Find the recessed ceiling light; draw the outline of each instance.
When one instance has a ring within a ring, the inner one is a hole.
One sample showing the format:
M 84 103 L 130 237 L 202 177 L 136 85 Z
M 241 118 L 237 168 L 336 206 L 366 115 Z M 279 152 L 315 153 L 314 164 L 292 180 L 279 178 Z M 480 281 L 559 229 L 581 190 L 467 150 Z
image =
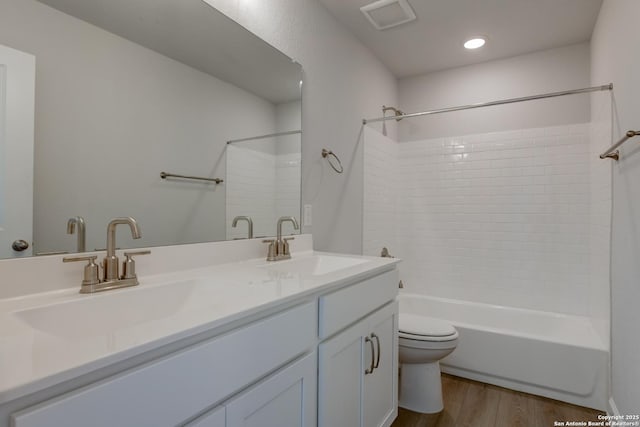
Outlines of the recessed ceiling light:
M 468 40 L 464 43 L 464 47 L 469 50 L 476 49 L 481 47 L 486 44 L 486 39 L 483 37 L 475 37 L 473 38 Z

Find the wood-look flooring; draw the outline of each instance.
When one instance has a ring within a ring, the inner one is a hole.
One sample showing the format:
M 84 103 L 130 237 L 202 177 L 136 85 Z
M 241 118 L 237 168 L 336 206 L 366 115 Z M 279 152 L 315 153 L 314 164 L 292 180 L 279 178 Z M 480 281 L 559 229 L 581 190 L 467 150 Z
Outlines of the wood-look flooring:
M 597 416 L 604 413 L 598 411 L 569 404 L 550 399 L 519 392 L 454 376 L 443 374 L 442 379 L 444 406 L 444 410 L 438 414 L 420 414 L 400 408 L 399 415 L 391 427 L 549 427 L 554 426 L 554 421 L 598 421 Z

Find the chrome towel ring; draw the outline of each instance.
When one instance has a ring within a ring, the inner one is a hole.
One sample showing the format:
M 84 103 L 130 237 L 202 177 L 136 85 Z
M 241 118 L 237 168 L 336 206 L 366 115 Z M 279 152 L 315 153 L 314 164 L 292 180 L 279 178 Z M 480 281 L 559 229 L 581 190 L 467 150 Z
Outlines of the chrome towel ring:
M 340 174 L 343 173 L 344 170 L 340 160 L 331 150 L 323 149 L 322 150 L 322 157 L 327 159 L 327 160 L 329 164 L 332 168 L 335 171 Z M 332 158 L 327 156 L 332 156 L 337 162 L 337 167 L 336 164 L 330 159 Z

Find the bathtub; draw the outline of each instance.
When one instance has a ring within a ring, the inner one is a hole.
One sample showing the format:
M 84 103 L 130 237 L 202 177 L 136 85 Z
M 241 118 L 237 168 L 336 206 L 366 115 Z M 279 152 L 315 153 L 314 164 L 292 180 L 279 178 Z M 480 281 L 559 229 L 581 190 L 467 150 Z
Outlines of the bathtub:
M 442 371 L 450 374 L 596 409 L 606 410 L 608 397 L 608 350 L 587 317 L 568 315 L 411 294 L 404 293 L 399 296 L 400 313 L 420 314 L 449 321 L 455 326 L 460 335 L 457 350 L 440 362 Z

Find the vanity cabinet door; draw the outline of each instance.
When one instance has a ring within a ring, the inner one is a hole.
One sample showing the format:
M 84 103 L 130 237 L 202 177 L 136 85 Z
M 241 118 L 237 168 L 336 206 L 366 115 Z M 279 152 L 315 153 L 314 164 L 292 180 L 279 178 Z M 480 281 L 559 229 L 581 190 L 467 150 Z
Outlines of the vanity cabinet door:
M 254 386 L 239 396 L 231 400 L 226 406 L 226 427 L 316 427 L 316 390 L 317 364 L 316 353 L 313 352 Z
M 365 349 L 364 338 L 367 332 L 366 321 L 361 321 L 323 343 L 319 347 L 319 372 L 318 421 L 320 427 L 350 426 L 361 427 L 362 381 L 365 366 L 370 366 L 372 360 L 369 343 Z
M 374 363 L 375 368 L 372 373 L 364 376 L 363 395 L 363 418 L 365 427 L 389 427 L 397 415 L 398 380 L 398 315 L 397 302 L 381 309 L 369 317 L 368 321 L 370 336 L 376 346 L 376 359 Z
M 397 320 L 398 306 L 397 302 L 392 302 L 371 314 L 359 322 L 319 345 L 319 374 L 318 419 L 320 427 L 350 426 L 357 427 L 388 427 L 397 415 L 397 387 L 398 361 Z

